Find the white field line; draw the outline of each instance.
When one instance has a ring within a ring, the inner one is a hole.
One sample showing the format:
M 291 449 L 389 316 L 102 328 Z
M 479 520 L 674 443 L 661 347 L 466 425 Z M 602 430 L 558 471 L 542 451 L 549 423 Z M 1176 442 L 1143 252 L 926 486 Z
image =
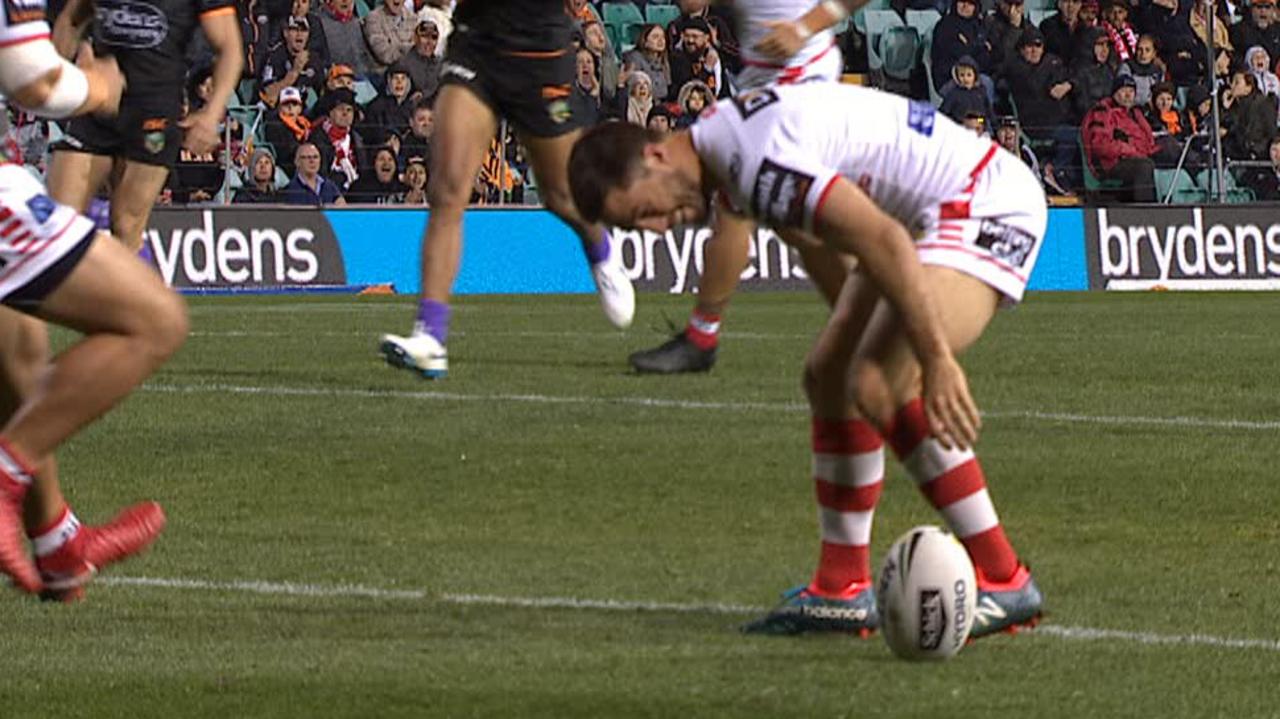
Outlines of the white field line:
M 802 403 L 770 402 L 715 402 L 639 396 L 597 397 L 530 394 L 484 394 L 431 391 L 384 390 L 341 388 L 272 386 L 252 386 L 221 384 L 196 385 L 146 384 L 142 390 L 156 393 L 285 396 L 349 399 L 395 399 L 431 401 L 478 402 L 498 402 L 600 406 L 613 405 L 696 410 L 806 412 L 808 407 Z M 1179 416 L 1167 417 L 1133 415 L 1125 416 L 1095 415 L 1024 410 L 984 412 L 983 417 L 991 419 L 1019 419 L 1078 424 L 1262 431 L 1280 430 L 1280 421 L 1267 421 Z
M 717 603 L 682 603 L 630 601 L 611 599 L 586 599 L 570 597 L 528 597 L 449 593 L 434 594 L 424 590 L 386 589 L 356 585 L 328 585 L 245 580 L 223 581 L 146 577 L 100 577 L 97 582 L 110 586 L 124 586 L 184 590 L 212 591 L 320 598 L 363 598 L 389 600 L 434 601 L 448 604 L 505 608 L 667 613 L 685 613 L 745 616 L 765 611 L 763 607 Z M 1048 624 L 1036 628 L 1032 634 L 1076 641 L 1099 641 L 1157 646 L 1179 645 L 1280 652 L 1280 641 L 1275 640 L 1221 637 L 1204 634 L 1175 635 Z
M 187 336 L 195 338 L 268 338 L 291 337 L 367 337 L 372 343 L 377 335 L 366 330 L 302 332 L 285 330 L 275 331 L 245 330 L 194 330 Z M 451 332 L 451 336 L 504 337 L 527 338 L 597 339 L 606 338 L 635 340 L 624 331 L 601 331 L 597 332 L 540 330 L 510 331 L 466 330 Z M 725 331 L 720 335 L 728 339 L 774 341 L 811 340 L 817 333 L 770 333 Z M 654 334 L 654 341 L 670 336 Z

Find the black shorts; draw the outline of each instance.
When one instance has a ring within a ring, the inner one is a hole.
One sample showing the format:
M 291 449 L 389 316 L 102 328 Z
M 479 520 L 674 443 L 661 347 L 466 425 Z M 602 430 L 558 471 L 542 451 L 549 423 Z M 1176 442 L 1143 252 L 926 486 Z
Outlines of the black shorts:
M 455 84 L 467 87 L 500 116 L 505 118 L 519 130 L 535 137 L 548 138 L 563 135 L 579 127 L 579 122 L 573 115 L 569 100 L 576 67 L 574 55 L 568 50 L 543 53 L 506 50 L 499 44 L 466 31 L 456 31 L 450 36 L 446 58 L 441 70 L 441 85 Z
M 178 125 L 182 90 L 178 88 L 172 97 L 163 97 L 153 91 L 141 96 L 127 96 L 122 100 L 119 114 L 115 117 L 80 116 L 71 120 L 64 136 L 53 145 L 53 150 L 79 152 L 103 156 L 119 157 L 143 164 L 172 168 L 181 150 L 182 132 Z

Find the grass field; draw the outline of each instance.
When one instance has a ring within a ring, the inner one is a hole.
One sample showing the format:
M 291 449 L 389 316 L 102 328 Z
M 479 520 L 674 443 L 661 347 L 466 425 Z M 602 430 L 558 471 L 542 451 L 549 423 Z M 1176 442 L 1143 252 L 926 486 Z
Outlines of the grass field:
M 1259 717 L 1280 715 L 1280 491 L 1274 460 L 1280 427 L 1280 297 L 1273 295 L 1035 295 L 1019 310 L 1002 315 L 965 362 L 987 419 L 980 449 L 1003 520 L 1046 593 L 1048 618 L 1036 633 L 982 640 L 945 665 L 911 665 L 894 660 L 881 640 L 744 638 L 736 627 L 810 574 L 818 552 L 805 413 L 799 388 L 800 362 L 825 313 L 809 293 L 740 296 L 727 322 L 720 365 L 710 375 L 654 378 L 626 374 L 625 353 L 657 342 L 662 311 L 682 320 L 688 299 L 644 295 L 635 329 L 610 332 L 591 297 L 463 298 L 456 311 L 451 377 L 435 385 L 383 367 L 373 354 L 377 333 L 406 329 L 412 307 L 406 298 L 223 298 L 192 301 L 193 336 L 177 357 L 121 408 L 77 438 L 61 454 L 65 485 L 82 518 L 101 522 L 122 504 L 150 496 L 167 506 L 170 528 L 150 554 L 105 573 L 79 607 L 48 606 L 9 592 L 0 597 L 0 718 L 83 717 L 759 716 L 764 717 Z M 894 466 L 877 515 L 874 561 L 898 534 L 935 516 Z

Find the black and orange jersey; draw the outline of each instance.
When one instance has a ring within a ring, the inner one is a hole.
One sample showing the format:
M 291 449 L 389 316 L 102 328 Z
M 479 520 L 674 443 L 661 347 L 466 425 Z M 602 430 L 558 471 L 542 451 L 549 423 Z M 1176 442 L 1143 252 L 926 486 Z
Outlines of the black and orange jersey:
M 100 54 L 115 55 L 127 80 L 129 94 L 145 91 L 181 92 L 187 71 L 185 53 L 202 19 L 215 14 L 236 14 L 235 0 L 96 0 L 94 27 L 94 49 Z
M 571 43 L 573 28 L 572 21 L 565 12 L 563 0 L 460 0 L 454 12 L 453 19 L 458 28 L 468 33 L 477 41 L 500 52 L 556 53 L 565 51 Z

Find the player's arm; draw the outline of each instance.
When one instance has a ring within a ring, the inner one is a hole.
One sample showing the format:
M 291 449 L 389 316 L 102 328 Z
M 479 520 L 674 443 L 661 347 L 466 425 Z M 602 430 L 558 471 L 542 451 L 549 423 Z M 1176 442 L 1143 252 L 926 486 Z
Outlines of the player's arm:
M 94 18 L 95 9 L 93 0 L 67 0 L 66 4 L 58 15 L 54 22 L 52 30 L 52 41 L 59 54 L 66 58 L 71 59 L 75 57 L 77 48 L 84 36 L 89 24 Z
M 215 149 L 219 140 L 217 128 L 225 116 L 230 98 L 234 92 L 242 74 L 244 61 L 240 27 L 235 8 L 231 6 L 224 6 L 205 11 L 200 17 L 201 27 L 215 55 L 215 60 L 212 70 L 213 87 L 208 103 L 199 111 L 189 116 L 179 124 L 186 130 L 182 146 L 194 154 L 204 154 Z
M 755 46 L 756 50 L 778 61 L 783 61 L 793 56 L 802 49 L 811 36 L 835 25 L 866 4 L 868 0 L 826 0 L 814 6 L 809 12 L 794 20 L 766 23 L 770 28 L 769 33 Z
M 925 406 L 934 434 L 944 446 L 969 447 L 976 441 L 980 420 L 963 371 L 952 353 L 913 243 L 907 229 L 883 212 L 850 182 L 837 176 L 824 190 L 814 211 L 813 230 L 830 248 L 857 256 L 860 268 L 890 302 L 902 320 L 908 338 L 922 368 Z
M 0 48 L 0 90 L 21 106 L 37 115 L 57 119 L 88 113 L 114 113 L 118 108 L 125 80 L 113 58 L 96 58 L 87 44 L 83 47 L 74 65 L 61 56 L 49 40 L 42 37 Z

